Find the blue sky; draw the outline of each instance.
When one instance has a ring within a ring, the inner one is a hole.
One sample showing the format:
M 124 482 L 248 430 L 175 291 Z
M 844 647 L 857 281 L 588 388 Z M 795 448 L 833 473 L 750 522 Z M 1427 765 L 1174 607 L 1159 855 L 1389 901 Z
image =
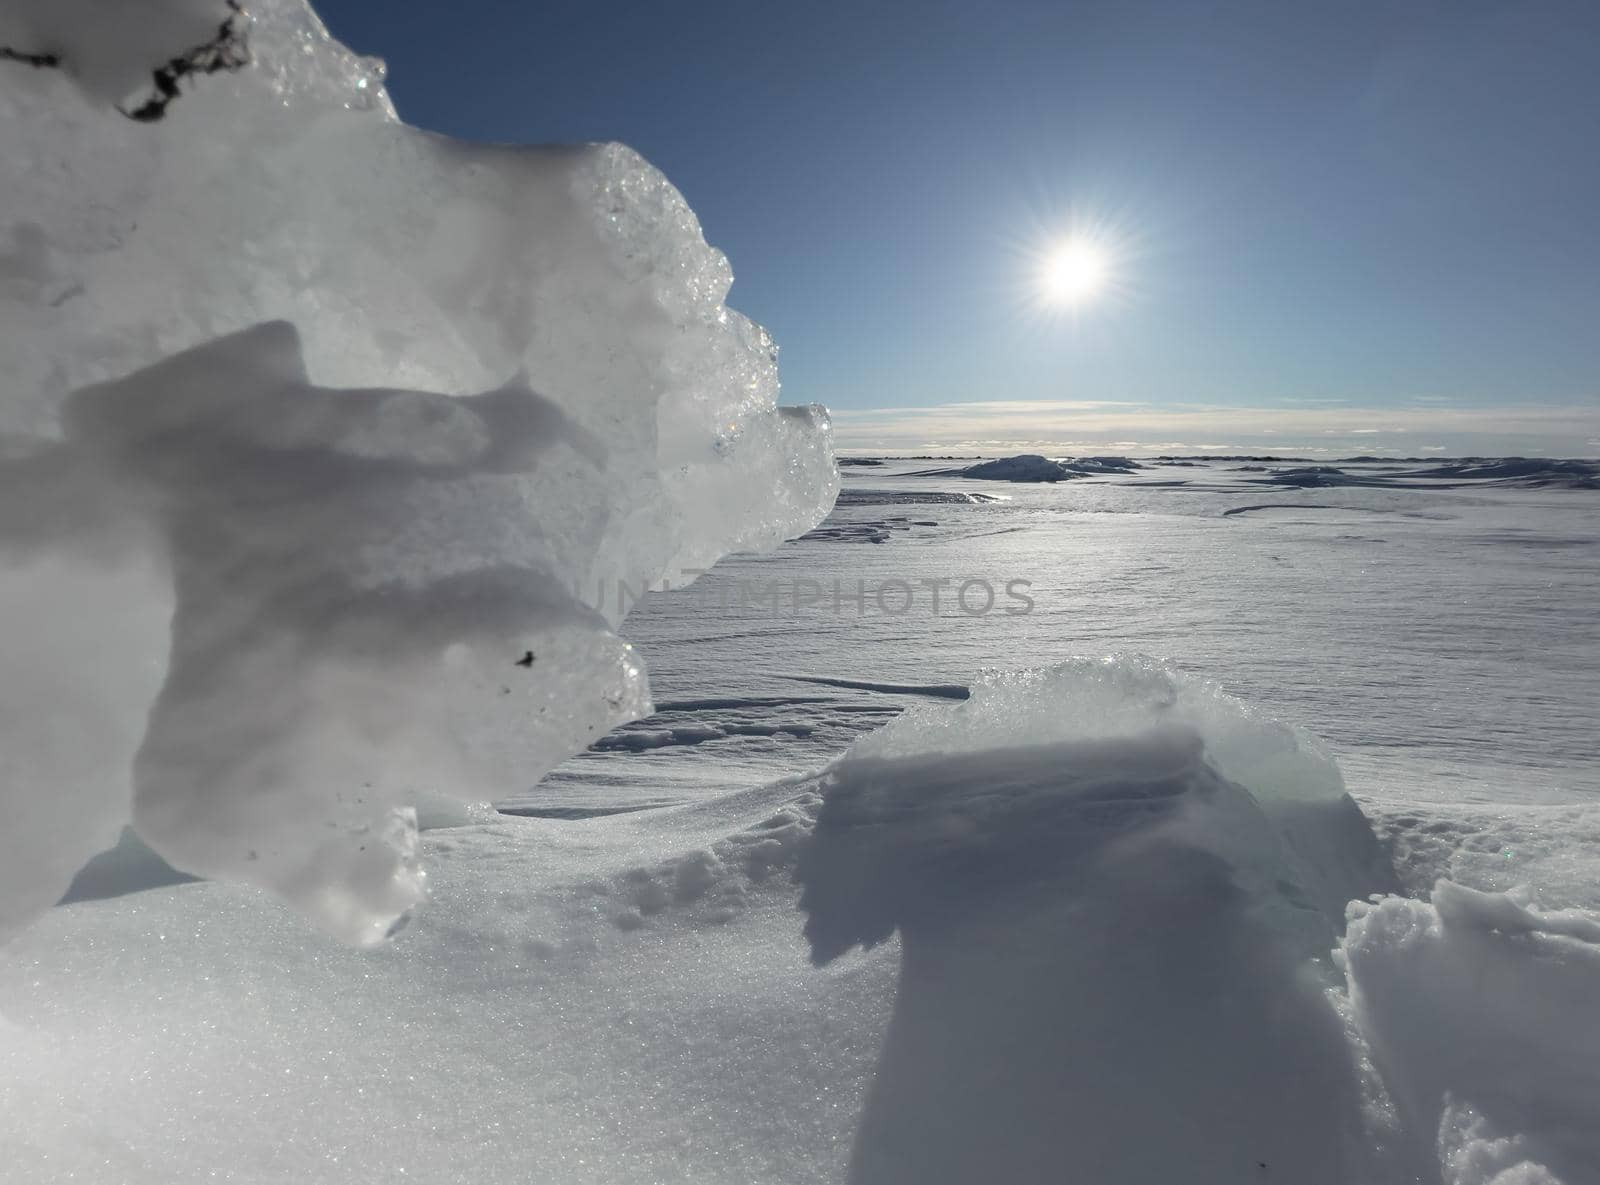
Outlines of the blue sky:
M 391 93 L 407 121 L 468 138 L 531 142 L 619 139 L 640 150 L 680 186 L 738 276 L 729 302 L 769 327 L 781 346 L 786 400 L 828 403 L 845 447 L 893 450 L 1205 446 L 1330 452 L 1600 452 L 1600 6 L 1590 2 L 1238 3 L 650 3 L 326 0 L 317 7 L 342 41 L 389 60 Z M 1094 226 L 1112 246 L 1115 285 L 1071 314 L 1040 307 L 1038 256 L 1073 227 Z

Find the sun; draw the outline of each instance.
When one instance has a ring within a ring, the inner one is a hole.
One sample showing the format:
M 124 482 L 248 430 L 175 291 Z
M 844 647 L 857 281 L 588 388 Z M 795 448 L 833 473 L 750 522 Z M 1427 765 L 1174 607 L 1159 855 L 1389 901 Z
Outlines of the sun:
M 1041 293 L 1047 303 L 1060 307 L 1076 307 L 1088 301 L 1104 290 L 1110 273 L 1110 258 L 1105 248 L 1090 238 L 1075 236 L 1057 245 L 1043 257 L 1039 275 Z

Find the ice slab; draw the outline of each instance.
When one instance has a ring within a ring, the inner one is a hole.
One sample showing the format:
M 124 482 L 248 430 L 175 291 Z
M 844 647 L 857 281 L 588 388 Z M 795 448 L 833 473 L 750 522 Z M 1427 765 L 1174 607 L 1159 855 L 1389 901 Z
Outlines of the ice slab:
M 678 191 L 625 146 L 515 147 L 461 143 L 400 124 L 382 90 L 383 65 L 340 47 L 300 0 L 250 5 L 160 0 L 136 6 L 76 0 L 7 9 L 0 77 L 0 345 L 8 370 L 0 421 L 0 595 L 11 604 L 0 648 L 41 675 L 30 704 L 4 716 L 6 835 L 0 841 L 0 934 L 38 914 L 126 821 L 180 870 L 270 887 L 347 941 L 378 942 L 424 894 L 410 808 L 421 800 L 479 801 L 520 792 L 566 755 L 650 707 L 644 671 L 616 629 L 641 589 L 685 581 L 729 551 L 764 550 L 817 524 L 838 490 L 825 411 L 779 406 L 776 348 L 766 332 L 723 304 L 733 275 Z M 203 39 L 227 35 L 232 57 L 213 71 L 196 66 L 161 84 L 160 71 Z M 127 100 L 143 76 L 164 101 L 151 113 Z

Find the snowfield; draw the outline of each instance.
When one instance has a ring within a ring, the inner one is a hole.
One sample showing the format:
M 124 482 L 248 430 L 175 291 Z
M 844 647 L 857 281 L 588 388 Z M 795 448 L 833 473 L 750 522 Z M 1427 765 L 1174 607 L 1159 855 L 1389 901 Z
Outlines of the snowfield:
M 0 438 L 0 1181 L 6 1185 L 318 1182 L 963 1185 L 973 1182 L 1234 1185 L 1583 1185 L 1600 1179 L 1600 767 L 1593 741 L 1600 639 L 1593 463 L 1508 459 L 1414 462 L 1019 456 L 932 470 L 912 459 L 834 467 L 825 412 L 780 406 L 772 341 L 722 303 L 732 276 L 671 184 L 626 148 L 516 149 L 450 143 L 397 122 L 377 64 L 338 47 L 296 0 L 251 6 L 163 0 L 135 30 L 103 0 L 26 0 L 0 20 L 1 347 L 8 365 Z M 175 95 L 139 92 L 152 44 L 187 64 Z
M 983 1170 L 1019 1180 L 1180 1178 L 1473 1184 L 1588 1180 L 1599 1161 L 1583 1118 L 1594 1112 L 1599 816 L 1587 737 L 1583 647 L 1526 678 L 1518 630 L 1586 629 L 1581 576 L 1598 563 L 1583 491 L 1397 492 L 1312 491 L 1288 512 L 1225 516 L 1250 495 L 1221 464 L 1207 464 L 1185 494 L 1114 476 L 1041 489 L 1038 503 L 929 501 L 940 523 L 867 549 L 827 536 L 724 564 L 693 587 L 647 596 L 627 622 L 657 686 L 659 715 L 620 729 L 493 814 L 441 816 L 420 839 L 434 897 L 392 944 L 362 953 L 332 944 L 257 893 L 208 882 L 166 887 L 54 909 L 0 952 L 0 1013 L 7 1017 L 6 1138 L 18 1181 L 369 1181 L 375 1174 L 433 1181 L 962 1181 Z M 947 573 L 996 580 L 1016 569 L 1033 578 L 1034 613 L 969 615 L 952 602 L 897 615 L 866 606 L 738 600 L 743 581 L 936 581 Z M 1375 616 L 1340 609 L 1390 601 L 1406 576 L 1462 599 L 1394 606 L 1383 664 L 1370 661 Z M 1184 631 L 1165 642 L 1172 662 L 1069 660 L 1070 648 L 1128 649 L 1161 619 Z M 1351 535 L 1377 517 L 1404 569 L 1344 563 Z M 850 483 L 952 492 L 896 462 Z M 1118 566 L 1158 563 L 1186 578 L 1181 601 L 1161 579 L 1116 579 Z M 843 505 L 829 522 L 856 522 L 904 500 Z M 1466 640 L 1441 614 L 1493 620 Z M 1541 708 L 1507 722 L 1508 705 L 1534 693 Z M 118 887 L 161 879 L 135 864 Z M 1284 717 L 1336 738 L 1324 749 Z

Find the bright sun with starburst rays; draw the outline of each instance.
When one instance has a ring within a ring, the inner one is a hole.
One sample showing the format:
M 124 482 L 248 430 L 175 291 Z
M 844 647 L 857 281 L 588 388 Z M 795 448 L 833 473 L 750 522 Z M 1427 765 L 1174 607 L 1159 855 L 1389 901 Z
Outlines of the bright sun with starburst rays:
M 1111 279 L 1113 259 L 1106 244 L 1087 234 L 1076 233 L 1053 245 L 1043 253 L 1038 270 L 1039 295 L 1045 304 L 1055 308 L 1074 310 L 1090 302 L 1105 291 Z

